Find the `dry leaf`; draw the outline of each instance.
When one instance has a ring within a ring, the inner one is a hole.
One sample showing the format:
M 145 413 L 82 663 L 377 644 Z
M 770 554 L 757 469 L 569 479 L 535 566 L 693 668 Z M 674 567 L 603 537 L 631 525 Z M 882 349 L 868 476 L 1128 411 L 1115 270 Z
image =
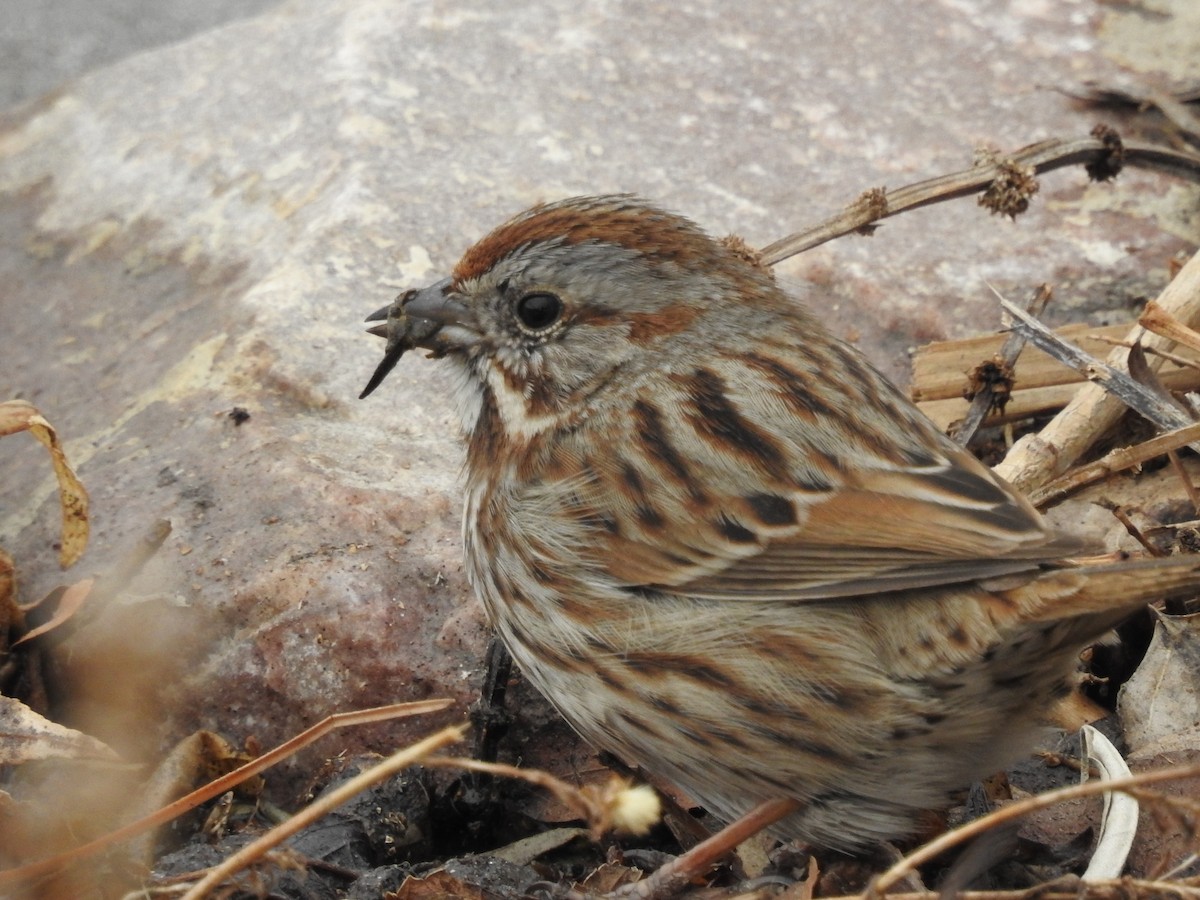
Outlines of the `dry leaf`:
M 181 740 L 161 762 L 125 813 L 128 820 L 136 820 L 168 805 L 191 790 L 197 785 L 224 774 L 246 761 L 229 742 L 214 732 L 200 730 Z M 127 845 L 128 858 L 147 864 L 152 862 L 158 831 L 140 834 Z M 253 779 L 255 786 L 261 788 L 261 778 Z
M 77 561 L 86 547 L 89 532 L 87 492 L 67 462 L 56 433 L 35 407 L 25 401 L 16 400 L 0 403 L 0 437 L 27 430 L 50 451 L 52 463 L 58 480 L 63 523 L 59 562 L 65 569 Z
M 6 697 L 0 697 L 0 763 L 9 764 L 52 758 L 98 759 L 116 762 L 120 758 L 112 749 L 98 740 L 75 730 L 63 727 L 47 720 L 19 701 Z
M 422 877 L 409 876 L 392 896 L 399 900 L 484 900 L 485 896 L 484 892 L 476 886 L 468 885 L 444 871 L 439 870 Z
M 583 891 L 589 895 L 606 895 L 610 892 L 624 886 L 641 880 L 643 875 L 642 870 L 611 862 L 606 862 L 589 874 L 576 888 Z
M 558 849 L 572 841 L 581 838 L 586 839 L 589 833 L 586 829 L 574 827 L 562 827 L 551 829 L 519 840 L 505 846 L 489 852 L 489 856 L 494 856 L 517 865 L 528 865 L 547 853 Z
M 1172 616 L 1156 613 L 1155 635 L 1139 668 L 1120 691 L 1118 707 L 1131 760 L 1157 754 L 1169 748 L 1173 751 L 1200 749 L 1200 615 Z
M 1133 796 L 1119 792 L 1108 792 L 1103 797 L 1103 810 L 1092 857 L 1083 876 L 1084 880 L 1116 879 L 1124 871 L 1138 826 L 1139 804 Z M 1091 726 L 1081 729 L 1085 757 L 1094 764 L 1101 780 L 1113 780 L 1129 777 L 1132 773 L 1118 750 L 1104 734 Z M 1081 767 L 1081 781 L 1087 781 L 1091 767 Z
M 15 571 L 12 558 L 0 548 L 0 640 L 14 628 L 23 625 L 23 614 L 16 602 L 16 594 Z M 6 646 L 0 646 L 0 651 L 7 650 Z
M 94 584 L 94 579 L 86 579 L 70 586 L 63 591 L 53 616 L 43 624 L 31 630 L 14 643 L 14 647 L 55 629 L 75 615 L 89 595 Z

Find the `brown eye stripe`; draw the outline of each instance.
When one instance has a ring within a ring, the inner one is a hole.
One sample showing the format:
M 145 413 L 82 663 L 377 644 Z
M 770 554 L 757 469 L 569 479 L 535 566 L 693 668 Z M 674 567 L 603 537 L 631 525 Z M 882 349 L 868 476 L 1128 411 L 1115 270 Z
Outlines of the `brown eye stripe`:
M 675 304 L 655 313 L 634 313 L 626 316 L 629 328 L 628 337 L 633 343 L 643 345 L 662 339 L 683 330 L 699 315 L 698 310 L 685 304 Z

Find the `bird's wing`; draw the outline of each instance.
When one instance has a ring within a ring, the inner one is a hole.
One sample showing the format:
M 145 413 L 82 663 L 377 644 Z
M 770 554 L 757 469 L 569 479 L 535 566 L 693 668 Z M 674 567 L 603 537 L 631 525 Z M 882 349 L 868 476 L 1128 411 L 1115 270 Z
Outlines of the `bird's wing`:
M 1075 542 L 1055 535 L 1034 508 L 1013 488 L 947 439 L 885 383 L 885 406 L 862 424 L 852 408 L 805 418 L 753 380 L 740 385 L 725 375 L 719 396 L 693 379 L 676 378 L 672 390 L 638 400 L 630 433 L 610 437 L 610 457 L 593 468 L 595 490 L 584 491 L 581 503 L 599 523 L 596 559 L 614 577 L 631 587 L 681 590 L 693 596 L 722 599 L 775 598 L 786 601 L 836 597 L 945 584 L 1027 570 L 1076 551 Z M 649 458 L 633 450 L 650 447 Z

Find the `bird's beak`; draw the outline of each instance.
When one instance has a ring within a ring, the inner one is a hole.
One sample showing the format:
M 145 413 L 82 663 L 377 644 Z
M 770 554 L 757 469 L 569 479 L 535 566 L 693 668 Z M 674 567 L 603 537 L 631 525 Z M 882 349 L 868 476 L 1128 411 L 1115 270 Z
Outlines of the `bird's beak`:
M 386 378 L 405 352 L 418 347 L 432 350 L 436 356 L 453 349 L 462 341 L 464 328 L 473 335 L 474 318 L 470 310 L 451 289 L 451 279 L 447 278 L 425 288 L 410 290 L 400 294 L 392 303 L 369 315 L 365 321 L 381 323 L 368 328 L 368 333 L 385 338 L 387 343 L 383 360 L 379 363 L 359 398 L 365 398 Z
M 468 309 L 456 296 L 451 287 L 451 279 L 447 278 L 423 289 L 407 292 L 397 299 L 406 316 L 413 319 L 425 319 L 436 323 L 441 326 L 452 325 L 466 325 L 474 320 Z

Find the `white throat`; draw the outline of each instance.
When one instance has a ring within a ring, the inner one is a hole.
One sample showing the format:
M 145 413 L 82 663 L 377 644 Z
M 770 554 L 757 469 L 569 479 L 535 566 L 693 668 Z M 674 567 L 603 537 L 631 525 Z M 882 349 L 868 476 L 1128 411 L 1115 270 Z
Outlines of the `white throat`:
M 495 365 L 488 365 L 486 371 L 486 380 L 495 401 L 497 410 L 506 432 L 513 437 L 529 439 L 559 424 L 559 416 L 552 414 L 534 415 L 530 413 L 526 395 L 523 391 L 515 390 Z

